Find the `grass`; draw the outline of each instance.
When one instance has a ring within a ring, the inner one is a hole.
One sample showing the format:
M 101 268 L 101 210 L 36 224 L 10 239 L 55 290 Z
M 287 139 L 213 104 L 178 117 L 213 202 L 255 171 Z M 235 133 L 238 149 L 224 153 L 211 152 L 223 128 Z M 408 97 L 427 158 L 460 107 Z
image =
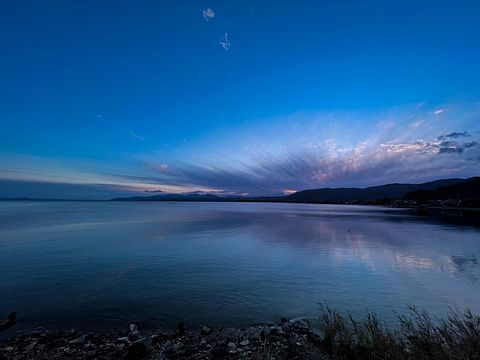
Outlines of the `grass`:
M 365 359 L 399 360 L 408 359 L 422 360 L 427 359 L 441 360 L 446 359 L 480 359 L 480 316 L 474 314 L 469 310 L 462 311 L 451 309 L 445 318 L 435 319 L 424 311 L 419 311 L 411 306 L 408 315 L 399 315 L 399 325 L 394 328 L 383 325 L 375 315 L 367 314 L 365 319 L 361 321 L 354 320 L 351 315 L 343 315 L 331 308 L 322 306 L 321 327 L 324 336 L 323 349 L 334 360 Z

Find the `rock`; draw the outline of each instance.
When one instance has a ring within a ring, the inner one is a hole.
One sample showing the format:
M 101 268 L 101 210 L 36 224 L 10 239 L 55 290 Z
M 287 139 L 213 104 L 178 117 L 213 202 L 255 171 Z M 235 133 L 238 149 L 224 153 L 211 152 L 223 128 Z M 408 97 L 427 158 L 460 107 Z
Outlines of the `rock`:
M 279 351 L 276 355 L 276 359 L 282 360 L 286 360 L 290 358 L 289 353 L 285 350 L 283 349 Z
M 255 327 L 248 327 L 244 332 L 244 336 L 249 339 L 251 340 L 259 338 L 261 334 L 261 328 Z
M 152 345 L 152 338 L 150 337 L 144 337 L 140 339 L 132 343 L 133 344 L 131 345 L 140 343 L 143 344 L 148 349 L 146 350 L 150 350 Z
M 203 336 L 211 334 L 213 331 L 210 327 L 206 326 L 203 326 L 201 330 L 201 335 L 203 335 Z
M 129 326 L 129 332 L 131 332 L 138 331 L 138 321 L 133 321 Z
M 117 341 L 123 343 L 127 343 L 129 342 L 129 338 L 127 337 L 121 337 L 117 339 Z
M 27 352 L 31 352 L 36 345 L 38 341 L 33 341 L 31 342 L 26 346 L 24 350 Z
M 211 356 L 213 360 L 217 360 L 224 359 L 228 356 L 228 348 L 226 342 L 222 340 L 223 341 L 217 341 L 211 351 Z
M 129 326 L 129 332 L 128 337 L 132 340 L 136 339 L 138 336 L 139 331 L 138 330 L 138 321 L 133 321 Z
M 151 332 L 147 330 L 138 337 L 138 324 L 134 321 L 128 328 L 128 337 L 121 330 L 113 329 L 107 333 L 82 335 L 78 334 L 72 336 L 72 332 L 67 330 L 63 332 L 45 330 L 44 332 L 34 335 L 30 333 L 17 335 L 0 343 L 0 353 L 7 359 L 16 360 L 27 358 L 61 359 L 66 358 L 74 360 L 84 359 L 99 360 L 142 359 L 149 358 L 157 360 L 175 359 L 184 360 L 257 359 L 262 354 L 272 359 L 323 359 L 324 345 L 321 337 L 311 329 L 308 320 L 299 318 L 279 324 L 259 324 L 245 328 L 224 328 L 214 329 L 204 325 L 195 332 L 187 332 L 183 323 L 179 324 L 177 333 L 180 337 L 173 332 L 161 331 Z M 137 333 L 137 338 L 133 338 L 131 333 Z
M 5 330 L 9 328 L 15 324 L 16 322 L 16 312 L 11 312 L 6 320 L 0 320 L 0 332 Z
M 310 324 L 308 320 L 304 318 L 293 318 L 288 322 L 296 327 L 310 327 Z
M 186 331 L 185 324 L 183 322 L 179 322 L 177 328 L 178 332 L 177 332 L 179 337 L 181 337 L 185 336 Z
M 151 342 L 152 346 L 153 346 L 160 342 L 160 336 L 155 334 L 153 335 L 151 335 Z
M 308 339 L 315 345 L 319 347 L 321 347 L 323 344 L 322 338 L 319 334 L 315 333 L 311 332 L 313 333 L 308 333 Z
M 294 318 L 296 319 L 291 319 L 288 323 L 288 325 L 293 327 L 298 331 L 307 333 L 312 331 L 311 328 L 310 324 L 308 320 L 303 318 Z
M 84 343 L 86 339 L 86 335 L 83 335 L 81 336 L 69 341 L 68 344 L 73 345 L 79 344 L 83 344 Z
M 149 352 L 147 348 L 144 344 L 140 342 L 135 342 L 137 343 L 134 343 L 128 348 L 127 353 L 125 357 L 125 360 L 134 360 L 145 359 L 149 354 Z
M 218 335 L 222 336 L 223 338 L 230 339 L 235 339 L 242 335 L 243 331 L 239 330 L 241 329 L 228 327 L 226 328 L 222 328 Z

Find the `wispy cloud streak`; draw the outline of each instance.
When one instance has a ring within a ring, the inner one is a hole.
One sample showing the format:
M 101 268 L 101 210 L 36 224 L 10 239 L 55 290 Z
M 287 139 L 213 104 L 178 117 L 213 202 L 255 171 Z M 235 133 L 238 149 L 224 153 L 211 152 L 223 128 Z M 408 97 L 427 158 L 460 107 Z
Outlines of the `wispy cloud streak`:
M 276 123 L 270 123 L 267 128 L 253 125 L 240 130 L 231 131 L 227 141 L 213 144 L 197 144 L 198 149 L 188 151 L 167 167 L 169 171 L 154 171 L 163 181 L 208 186 L 225 190 L 261 194 L 282 192 L 286 189 L 301 189 L 328 186 L 366 186 L 388 182 L 425 181 L 441 177 L 458 176 L 471 176 L 480 173 L 479 165 L 471 161 L 480 155 L 479 132 L 471 120 L 480 115 L 480 106 L 476 104 L 450 106 L 440 123 L 433 111 L 426 109 L 395 109 L 378 114 L 351 113 L 305 114 L 284 119 Z M 371 125 L 362 129 L 364 122 Z M 217 133 L 215 139 L 221 138 Z
M 145 141 L 144 137 L 141 136 L 137 134 L 131 129 L 129 131 L 129 135 L 133 138 L 137 140 L 142 141 L 142 142 Z

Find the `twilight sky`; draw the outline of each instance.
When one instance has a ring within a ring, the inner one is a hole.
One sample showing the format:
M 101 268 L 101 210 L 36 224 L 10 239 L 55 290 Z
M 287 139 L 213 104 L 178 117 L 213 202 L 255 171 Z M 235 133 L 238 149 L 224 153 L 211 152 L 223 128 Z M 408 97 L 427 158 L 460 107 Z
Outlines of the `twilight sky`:
M 171 192 L 212 191 L 221 194 L 275 195 L 308 188 L 376 185 L 391 182 L 420 182 L 449 177 L 480 176 L 480 28 L 478 21 L 480 3 L 476 0 L 307 1 L 231 0 L 119 1 L 9 0 L 0 2 L 0 197 L 16 196 L 99 199 L 158 191 Z

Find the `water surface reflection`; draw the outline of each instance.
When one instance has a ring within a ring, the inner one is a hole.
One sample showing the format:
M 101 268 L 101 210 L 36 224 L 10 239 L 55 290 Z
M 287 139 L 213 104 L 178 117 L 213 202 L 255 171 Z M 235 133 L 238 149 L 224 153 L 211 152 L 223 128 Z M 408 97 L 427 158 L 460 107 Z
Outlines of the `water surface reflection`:
M 0 206 L 0 281 L 4 290 L 0 303 L 0 309 L 16 309 L 23 317 L 23 326 L 30 327 L 38 324 L 65 327 L 78 326 L 87 328 L 121 325 L 132 318 L 137 318 L 150 325 L 172 325 L 182 319 L 191 324 L 236 325 L 277 318 L 282 315 L 316 317 L 319 311 L 318 302 L 323 301 L 358 315 L 369 309 L 393 320 L 392 310 L 404 311 L 407 304 L 414 304 L 436 313 L 443 312 L 449 305 L 468 306 L 480 312 L 479 229 L 470 227 L 440 224 L 428 219 L 411 216 L 397 210 L 374 207 L 295 204 L 209 203 L 180 203 L 38 202 L 13 203 L 3 202 Z

